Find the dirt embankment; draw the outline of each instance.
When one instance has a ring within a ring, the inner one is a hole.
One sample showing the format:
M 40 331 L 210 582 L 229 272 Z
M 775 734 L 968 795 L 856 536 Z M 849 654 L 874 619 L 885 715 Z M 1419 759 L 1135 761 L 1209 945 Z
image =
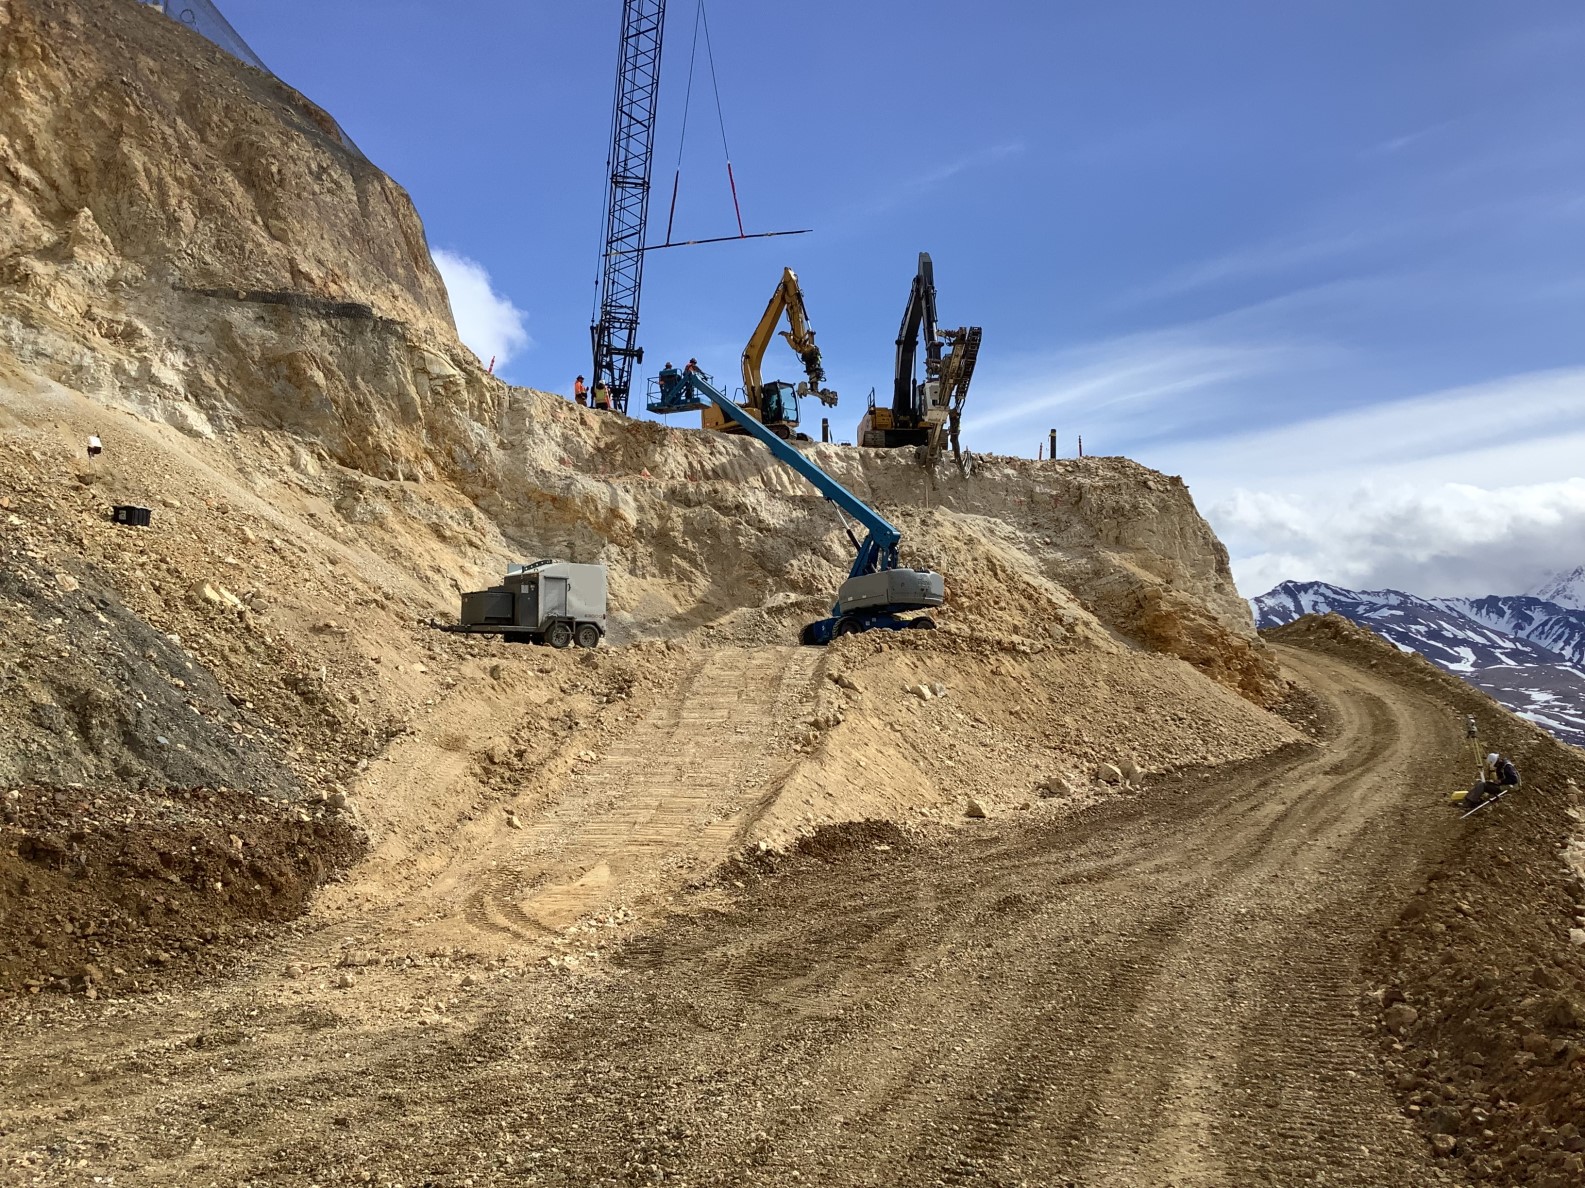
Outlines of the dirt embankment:
M 305 910 L 315 889 L 362 853 L 364 839 L 346 816 L 326 804 L 306 810 L 231 790 L 191 789 L 143 793 L 99 784 L 92 790 L 73 788 L 19 787 L 0 793 L 0 992 L 25 994 L 51 990 L 96 997 L 129 993 L 223 970 L 236 947 L 257 943 L 261 925 L 293 918 Z
M 1573 930 L 1585 928 L 1585 881 L 1564 855 L 1585 814 L 1585 757 L 1418 656 L 1404 654 L 1364 629 L 1332 615 L 1306 618 L 1267 636 L 1339 656 L 1445 703 L 1452 728 L 1467 714 L 1476 716 L 1483 747 L 1512 756 L 1523 776 L 1523 788 L 1460 823 L 1369 960 L 1377 985 L 1371 1007 L 1381 1021 L 1381 1043 L 1406 1112 L 1415 1117 L 1439 1150 L 1460 1163 L 1474 1183 L 1563 1188 L 1583 1182 L 1585 1163 L 1585 945 L 1570 942 Z M 1446 789 L 1426 791 L 1430 802 L 1474 779 L 1475 762 L 1461 762 Z

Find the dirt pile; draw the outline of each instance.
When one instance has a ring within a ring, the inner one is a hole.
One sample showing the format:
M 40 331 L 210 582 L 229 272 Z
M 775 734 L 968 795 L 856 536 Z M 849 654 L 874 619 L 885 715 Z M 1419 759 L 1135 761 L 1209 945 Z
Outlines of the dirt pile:
M 82 994 L 91 999 L 150 988 L 154 981 L 219 972 L 233 949 L 256 940 L 261 924 L 297 917 L 324 880 L 361 853 L 362 841 L 344 813 L 325 804 L 297 809 L 228 789 L 187 789 L 148 794 L 107 787 L 49 788 L 30 786 L 0 792 L 0 991 L 27 994 L 48 990 Z
M 1476 716 L 1483 745 L 1510 755 L 1523 773 L 1524 787 L 1459 824 L 1452 840 L 1372 959 L 1378 985 L 1370 1003 L 1404 1108 L 1423 1125 L 1438 1152 L 1460 1162 L 1475 1183 L 1563 1188 L 1581 1183 L 1585 1149 L 1585 945 L 1572 943 L 1572 930 L 1585 927 L 1585 880 L 1566 856 L 1582 816 L 1585 763 L 1577 752 L 1417 655 L 1405 655 L 1370 632 L 1334 615 L 1307 618 L 1268 633 L 1272 640 L 1296 642 L 1349 659 L 1444 701 L 1455 724 L 1467 713 Z M 1475 775 L 1473 760 L 1460 773 L 1463 787 Z

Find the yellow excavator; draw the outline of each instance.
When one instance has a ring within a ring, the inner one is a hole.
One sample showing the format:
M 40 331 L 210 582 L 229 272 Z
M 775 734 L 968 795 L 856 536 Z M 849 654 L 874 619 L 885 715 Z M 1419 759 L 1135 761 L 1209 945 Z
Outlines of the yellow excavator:
M 837 393 L 824 387 L 826 377 L 797 276 L 791 268 L 786 268 L 742 355 L 743 400 L 739 403 L 747 412 L 783 440 L 797 435 L 799 417 L 798 396 L 814 395 L 825 406 L 834 406 L 838 400 Z M 781 332 L 802 362 L 808 380 L 796 384 L 778 380 L 767 382 L 762 379 L 762 362 L 784 312 L 791 329 Z M 740 434 L 747 432 L 713 404 L 702 409 L 702 427 L 720 432 Z
M 858 445 L 875 448 L 915 447 L 921 461 L 932 466 L 949 440 L 959 467 L 964 465 L 959 440 L 961 413 L 973 374 L 982 335 L 981 327 L 940 328 L 937 324 L 936 299 L 932 260 L 928 254 L 921 252 L 896 344 L 894 391 L 890 408 L 877 405 L 872 394 L 869 407 L 858 427 Z M 920 339 L 925 345 L 925 381 L 914 378 Z

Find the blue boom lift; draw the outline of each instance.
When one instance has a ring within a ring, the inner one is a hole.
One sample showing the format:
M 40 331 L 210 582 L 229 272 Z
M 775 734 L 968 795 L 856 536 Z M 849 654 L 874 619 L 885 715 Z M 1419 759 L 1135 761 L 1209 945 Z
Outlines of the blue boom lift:
M 904 620 L 899 614 L 943 605 L 945 580 L 936 572 L 898 566 L 899 530 L 755 417 L 720 392 L 707 375 L 695 370 L 680 372 L 668 367 L 660 373 L 647 405 L 652 413 L 671 414 L 713 407 L 767 447 L 777 459 L 805 478 L 829 501 L 867 531 L 862 543 L 846 524 L 847 536 L 857 550 L 848 578 L 841 585 L 830 616 L 805 626 L 800 642 L 810 645 L 825 645 L 835 637 L 875 629 L 933 629 L 936 623 L 926 615 Z M 797 394 L 794 385 L 781 380 L 764 384 L 762 400 L 796 409 Z

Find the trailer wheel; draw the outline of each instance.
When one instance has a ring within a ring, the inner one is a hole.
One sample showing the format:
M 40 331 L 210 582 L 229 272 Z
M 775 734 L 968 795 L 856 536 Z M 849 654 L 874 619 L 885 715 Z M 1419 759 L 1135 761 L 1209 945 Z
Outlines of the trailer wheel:
M 912 629 L 919 630 L 934 630 L 937 626 L 936 622 L 929 616 L 921 616 L 908 622 L 907 626 Z
M 574 635 L 571 625 L 563 621 L 559 621 L 552 624 L 546 631 L 546 640 L 551 647 L 558 649 L 565 649 L 573 643 Z
M 600 644 L 601 634 L 597 626 L 591 623 L 585 623 L 578 626 L 576 630 L 576 642 L 579 647 L 589 649 L 595 648 Z

